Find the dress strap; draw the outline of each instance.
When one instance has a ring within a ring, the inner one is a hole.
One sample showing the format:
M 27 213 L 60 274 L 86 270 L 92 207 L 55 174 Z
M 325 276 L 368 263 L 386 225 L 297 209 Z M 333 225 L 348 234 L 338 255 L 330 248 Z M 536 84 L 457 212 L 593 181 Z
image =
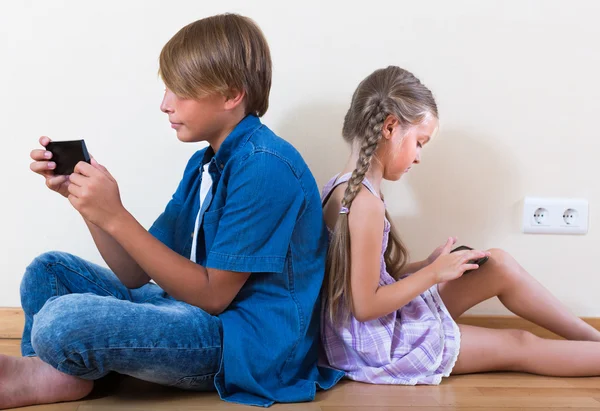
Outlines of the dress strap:
M 334 181 L 326 194 L 323 198 L 322 203 L 322 207 L 326 204 L 334 190 L 340 185 L 347 182 L 351 178 L 352 173 L 347 173 L 340 176 L 339 174 L 336 176 Z M 372 185 L 365 176 L 362 182 L 363 185 L 374 195 L 378 198 L 380 198 L 379 194 L 376 191 Z M 341 213 L 348 213 L 348 209 L 342 208 Z

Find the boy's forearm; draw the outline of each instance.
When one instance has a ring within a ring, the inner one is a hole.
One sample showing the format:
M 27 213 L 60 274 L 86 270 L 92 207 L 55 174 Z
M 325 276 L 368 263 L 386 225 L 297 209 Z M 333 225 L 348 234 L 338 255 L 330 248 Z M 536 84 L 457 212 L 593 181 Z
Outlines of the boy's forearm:
M 150 279 L 132 257 L 125 251 L 121 245 L 106 232 L 99 227 L 84 218 L 84 220 L 101 255 L 108 266 L 124 285 L 129 288 L 138 288 L 147 283 Z
M 368 321 L 382 317 L 391 313 L 403 307 L 432 286 L 436 284 L 435 274 L 426 268 L 420 270 L 408 277 L 392 284 L 379 287 L 376 291 L 372 302 L 363 308 L 362 312 L 355 307 L 355 317 L 361 321 Z
M 207 269 L 173 251 L 153 236 L 128 213 L 106 230 L 137 263 L 145 273 L 161 287 L 167 293 L 177 299 L 199 307 L 209 312 L 214 312 L 213 308 L 219 290 L 212 290 L 210 287 Z

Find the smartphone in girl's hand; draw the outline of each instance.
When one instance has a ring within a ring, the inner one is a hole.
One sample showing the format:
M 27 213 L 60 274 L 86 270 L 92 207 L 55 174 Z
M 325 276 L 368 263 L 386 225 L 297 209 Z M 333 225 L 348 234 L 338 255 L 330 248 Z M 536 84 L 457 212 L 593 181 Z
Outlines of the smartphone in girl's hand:
M 470 264 L 476 264 L 480 266 L 482 266 L 484 263 L 488 261 L 489 257 L 485 256 L 480 259 L 469 261 Z M 457 251 L 466 250 L 473 250 L 473 248 L 466 246 L 463 245 L 456 248 L 449 252 L 452 253 Z

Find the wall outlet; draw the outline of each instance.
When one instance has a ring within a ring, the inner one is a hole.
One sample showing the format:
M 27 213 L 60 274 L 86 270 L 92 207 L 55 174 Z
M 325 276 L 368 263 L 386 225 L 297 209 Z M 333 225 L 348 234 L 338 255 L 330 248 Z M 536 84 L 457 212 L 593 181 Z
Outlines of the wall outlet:
M 549 226 L 550 221 L 549 218 L 549 212 L 546 208 L 540 207 L 534 211 L 533 216 L 530 216 L 534 219 L 532 224 L 536 226 Z
M 528 233 L 567 234 L 586 234 L 588 231 L 588 215 L 589 205 L 587 200 L 583 199 L 555 198 L 548 198 L 526 197 L 524 201 L 523 214 L 523 232 Z

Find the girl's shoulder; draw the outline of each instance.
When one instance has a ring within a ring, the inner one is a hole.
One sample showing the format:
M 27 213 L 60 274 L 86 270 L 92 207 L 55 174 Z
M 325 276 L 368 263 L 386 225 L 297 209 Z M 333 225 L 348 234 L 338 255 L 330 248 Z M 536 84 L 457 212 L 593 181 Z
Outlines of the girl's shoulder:
M 365 223 L 378 225 L 382 220 L 385 224 L 385 212 L 386 208 L 385 204 L 377 194 L 373 190 L 369 182 L 365 180 L 362 185 L 350 208 L 349 219 L 349 224 L 357 226 L 358 231 L 364 224 L 356 224 L 359 219 L 365 219 Z M 324 217 L 328 227 L 332 231 L 341 210 L 341 205 L 347 186 L 347 181 L 351 174 L 346 174 L 342 175 L 338 174 L 330 179 L 323 188 L 322 193 L 322 201 Z
M 351 205 L 349 214 L 348 214 L 350 230 L 352 231 L 353 227 L 357 228 L 370 226 L 383 226 L 385 219 L 385 205 L 383 201 L 369 192 L 369 190 L 363 188 L 359 191 Z

